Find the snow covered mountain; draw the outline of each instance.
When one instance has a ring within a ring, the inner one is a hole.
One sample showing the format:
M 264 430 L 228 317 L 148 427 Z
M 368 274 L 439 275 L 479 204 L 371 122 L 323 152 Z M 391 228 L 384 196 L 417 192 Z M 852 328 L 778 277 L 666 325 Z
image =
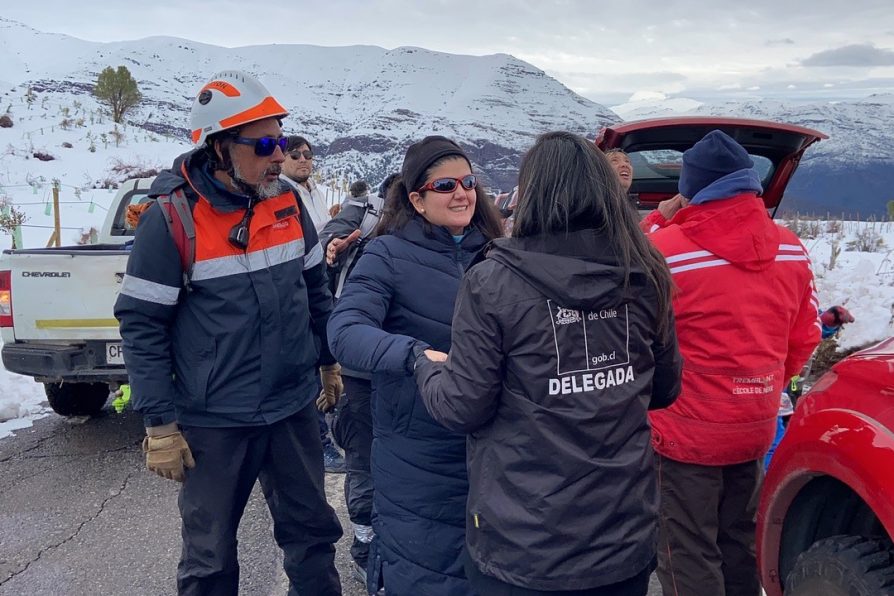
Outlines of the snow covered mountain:
M 302 45 L 273 45 L 226 48 L 163 36 L 115 43 L 93 43 L 63 35 L 40 32 L 18 22 L 0 19 L 0 82 L 11 96 L 23 94 L 28 86 L 40 96 L 51 94 L 54 104 L 64 104 L 66 95 L 85 103 L 98 73 L 107 66 L 125 65 L 137 81 L 145 99 L 138 112 L 130 116 L 130 124 L 187 140 L 188 111 L 197 88 L 215 71 L 236 68 L 255 73 L 292 113 L 284 123 L 287 132 L 303 134 L 314 142 L 324 168 L 349 178 L 364 177 L 374 181 L 397 168 L 407 144 L 428 134 L 443 134 L 459 141 L 492 185 L 505 188 L 513 185 L 519 157 L 538 133 L 561 128 L 593 136 L 602 125 L 619 120 L 610 110 L 578 95 L 530 64 L 504 54 L 477 57 L 445 54 L 407 46 L 388 51 L 372 45 L 330 48 Z
M 783 209 L 823 214 L 828 211 L 834 214 L 845 213 L 855 216 L 886 215 L 886 202 L 894 198 L 894 94 L 875 94 L 862 100 L 827 103 L 796 104 L 774 100 L 732 101 L 716 103 L 703 103 L 684 98 L 654 99 L 630 102 L 611 108 L 626 120 L 684 115 L 729 116 L 769 120 L 806 126 L 828 134 L 830 138 L 809 148 L 786 192 Z
M 0 113 L 11 112 L 17 128 L 0 131 L 0 146 L 8 149 L 0 164 L 0 184 L 8 187 L 42 178 L 80 186 L 108 180 L 109 161 L 161 166 L 187 148 L 188 112 L 196 89 L 216 70 L 240 68 L 257 74 L 292 113 L 284 124 L 287 132 L 303 134 L 312 140 L 319 156 L 318 166 L 330 176 L 350 180 L 362 177 L 374 182 L 398 167 L 407 144 L 427 134 L 439 133 L 457 139 L 467 150 L 489 186 L 504 189 L 514 186 L 519 158 L 537 134 L 563 128 L 593 137 L 602 125 L 618 121 L 686 114 L 741 116 L 801 124 L 826 132 L 831 138 L 809 149 L 789 188 L 783 208 L 819 213 L 884 214 L 894 183 L 894 94 L 876 95 L 860 101 L 802 104 L 764 100 L 705 103 L 689 99 L 643 95 L 611 111 L 576 94 L 532 65 L 503 54 L 478 57 L 453 55 L 406 47 L 391 50 L 370 46 L 328 48 L 303 45 L 274 45 L 226 48 L 166 37 L 100 44 L 57 34 L 40 32 L 20 23 L 0 18 Z M 122 143 L 112 143 L 115 131 L 90 94 L 96 76 L 104 67 L 125 64 L 139 83 L 145 101 L 129 118 Z M 67 160 L 87 146 L 95 148 L 92 154 L 79 155 L 78 171 L 61 162 L 25 168 L 12 164 L 15 150 L 29 159 L 34 152 L 49 152 Z M 58 152 L 62 140 L 74 147 Z M 48 134 L 62 126 L 64 133 Z

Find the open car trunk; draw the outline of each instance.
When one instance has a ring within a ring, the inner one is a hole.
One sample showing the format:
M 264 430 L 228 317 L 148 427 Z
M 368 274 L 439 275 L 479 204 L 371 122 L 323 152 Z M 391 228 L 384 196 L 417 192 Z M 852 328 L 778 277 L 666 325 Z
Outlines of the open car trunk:
M 829 136 L 805 127 L 758 120 L 714 117 L 675 117 L 627 122 L 603 128 L 594 141 L 603 151 L 617 148 L 627 152 L 633 167 L 633 180 L 629 193 L 635 199 L 640 209 L 654 209 L 659 202 L 676 195 L 683 153 L 712 130 L 719 129 L 732 137 L 746 149 L 754 161 L 764 189 L 762 197 L 768 209 L 775 209 L 781 201 L 785 188 L 795 171 L 805 150 L 814 143 Z

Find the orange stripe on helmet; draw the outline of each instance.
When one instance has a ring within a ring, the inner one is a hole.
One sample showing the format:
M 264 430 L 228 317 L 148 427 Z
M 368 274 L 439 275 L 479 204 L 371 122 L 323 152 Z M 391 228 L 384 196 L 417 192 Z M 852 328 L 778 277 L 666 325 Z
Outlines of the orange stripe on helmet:
M 227 129 L 270 117 L 284 116 L 288 115 L 288 111 L 271 96 L 267 96 L 262 102 L 251 108 L 220 121 L 220 125 L 222 129 Z
M 193 144 L 197 144 L 201 135 L 202 131 L 202 129 L 197 129 L 192 131 L 191 136 L 191 137 Z
M 220 80 L 216 80 L 208 83 L 200 90 L 199 94 L 207 90 L 216 90 L 221 92 L 228 97 L 237 97 L 241 95 L 240 91 L 233 85 L 225 81 Z

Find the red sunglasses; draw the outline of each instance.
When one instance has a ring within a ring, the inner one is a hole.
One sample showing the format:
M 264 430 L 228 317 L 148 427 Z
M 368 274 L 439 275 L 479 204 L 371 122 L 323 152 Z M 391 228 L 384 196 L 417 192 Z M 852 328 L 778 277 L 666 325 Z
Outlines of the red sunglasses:
M 430 190 L 439 193 L 449 193 L 454 191 L 459 183 L 464 189 L 469 190 L 473 189 L 477 187 L 477 176 L 471 174 L 460 178 L 454 178 L 448 177 L 436 179 L 419 188 L 416 192 L 421 193 Z

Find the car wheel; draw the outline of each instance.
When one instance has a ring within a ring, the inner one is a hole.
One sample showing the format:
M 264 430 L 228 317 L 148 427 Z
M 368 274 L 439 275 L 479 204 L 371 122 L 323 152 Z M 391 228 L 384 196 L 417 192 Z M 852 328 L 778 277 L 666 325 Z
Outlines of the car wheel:
M 45 383 L 45 391 L 51 408 L 57 413 L 63 416 L 73 416 L 94 415 L 100 412 L 108 399 L 110 391 L 107 383 L 65 383 Z
M 785 596 L 881 596 L 894 595 L 894 553 L 890 541 L 843 535 L 817 541 L 806 551 L 800 554 L 786 580 Z

